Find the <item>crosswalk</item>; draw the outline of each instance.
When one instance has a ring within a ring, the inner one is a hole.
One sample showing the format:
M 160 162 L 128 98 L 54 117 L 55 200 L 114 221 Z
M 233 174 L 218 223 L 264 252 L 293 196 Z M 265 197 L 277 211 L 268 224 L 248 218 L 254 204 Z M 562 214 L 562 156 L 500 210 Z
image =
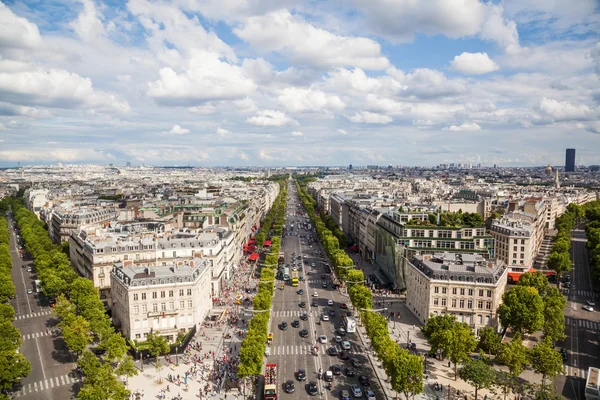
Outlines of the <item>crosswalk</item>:
M 562 288 L 562 293 L 566 295 L 573 294 L 580 296 L 596 298 L 600 298 L 600 293 L 597 293 L 589 291 L 579 290 L 575 290 L 573 291 L 567 288 Z
M 57 387 L 74 384 L 78 380 L 68 375 L 63 375 L 57 377 L 51 378 L 44 380 L 31 383 L 25 385 L 19 390 L 14 393 L 14 398 L 18 397 L 23 396 Z
M 306 281 L 310 284 L 319 284 L 326 283 L 328 284 L 332 281 L 330 280 L 308 280 Z
M 49 315 L 53 312 L 49 311 L 40 311 L 42 312 L 38 312 L 27 314 L 26 314 L 15 316 L 15 320 L 19 320 L 32 318 L 39 317 L 47 315 Z
M 308 310 L 290 311 L 292 310 L 280 311 L 273 311 L 272 314 L 273 317 L 300 317 L 305 312 L 310 316 L 320 316 L 323 312 L 316 309 L 309 310 L 307 309 Z
M 596 331 L 600 330 L 600 322 L 586 320 L 582 319 L 578 319 L 570 317 L 565 317 L 565 327 L 576 326 L 583 329 L 584 329 Z
M 311 354 L 313 346 L 309 345 L 280 345 L 276 346 L 271 346 L 271 356 L 296 355 L 307 355 Z M 349 351 L 353 354 L 362 354 L 366 351 L 360 346 L 352 343 L 352 349 Z M 331 343 L 327 345 L 318 345 L 322 347 L 323 351 L 332 346 Z
M 46 336 L 50 336 L 53 334 L 50 332 L 45 331 L 43 332 L 38 332 L 22 335 L 23 340 L 27 340 L 44 337 Z

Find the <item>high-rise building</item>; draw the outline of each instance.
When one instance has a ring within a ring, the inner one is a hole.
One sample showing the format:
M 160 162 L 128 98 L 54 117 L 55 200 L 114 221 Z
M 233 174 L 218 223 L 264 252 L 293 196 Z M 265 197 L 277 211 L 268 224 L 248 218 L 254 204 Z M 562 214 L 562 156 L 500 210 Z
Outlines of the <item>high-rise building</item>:
M 129 167 L 131 167 L 131 162 L 126 162 L 126 166 Z
M 348 169 L 351 170 L 353 169 L 352 163 L 351 165 L 350 163 Z
M 574 172 L 575 170 L 575 160 L 576 150 L 574 149 L 566 149 L 566 151 L 565 172 Z

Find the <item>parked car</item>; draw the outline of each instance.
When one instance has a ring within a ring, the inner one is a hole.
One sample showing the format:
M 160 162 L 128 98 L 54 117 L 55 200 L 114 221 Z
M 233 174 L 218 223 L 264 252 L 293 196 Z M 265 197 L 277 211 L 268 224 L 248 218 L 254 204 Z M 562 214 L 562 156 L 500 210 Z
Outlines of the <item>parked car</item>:
M 362 392 L 361 388 L 357 385 L 351 385 L 350 388 L 354 397 L 357 398 L 363 397 L 362 396 Z

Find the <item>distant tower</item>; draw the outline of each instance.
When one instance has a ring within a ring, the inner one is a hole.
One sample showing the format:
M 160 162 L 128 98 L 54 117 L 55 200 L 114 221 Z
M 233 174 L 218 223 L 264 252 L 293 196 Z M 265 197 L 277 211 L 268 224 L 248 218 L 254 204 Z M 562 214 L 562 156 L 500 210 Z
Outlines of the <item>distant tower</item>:
M 549 163 L 545 170 L 547 175 L 551 176 L 553 171 L 553 170 Z
M 352 163 L 351 165 L 350 163 L 348 169 L 351 170 L 353 169 Z
M 555 187 L 556 189 L 560 189 L 560 186 L 559 173 L 557 168 L 555 171 Z
M 575 172 L 575 161 L 576 149 L 566 149 L 566 151 L 565 172 Z
M 126 162 L 126 166 L 129 167 L 131 167 L 131 162 L 127 161 L 129 162 Z

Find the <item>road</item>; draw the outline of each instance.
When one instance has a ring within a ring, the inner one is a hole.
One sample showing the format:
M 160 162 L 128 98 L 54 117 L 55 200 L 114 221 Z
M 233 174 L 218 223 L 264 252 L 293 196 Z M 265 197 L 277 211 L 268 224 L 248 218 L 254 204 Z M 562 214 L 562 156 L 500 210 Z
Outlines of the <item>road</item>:
M 334 344 L 334 331 L 342 325 L 342 304 L 350 305 L 349 299 L 341 294 L 328 277 L 324 279 L 323 275 L 327 273 L 325 265 L 327 260 L 321 256 L 323 250 L 317 242 L 312 242 L 305 236 L 310 235 L 316 238 L 316 233 L 303 229 L 298 229 L 298 222 L 306 222 L 306 216 L 296 215 L 303 208 L 294 185 L 290 183 L 288 193 L 288 200 L 286 212 L 286 232 L 282 241 L 282 250 L 285 254 L 285 264 L 292 265 L 292 253 L 302 256 L 303 264 L 299 273 L 305 280 L 300 282 L 298 287 L 292 287 L 289 281 L 281 291 L 280 286 L 281 282 L 277 282 L 273 301 L 271 331 L 274 335 L 271 353 L 266 362 L 278 364 L 278 376 L 279 390 L 283 398 L 307 399 L 307 385 L 309 381 L 316 381 L 319 386 L 319 399 L 340 398 L 340 390 L 350 390 L 350 384 L 359 385 L 358 375 L 364 375 L 371 379 L 371 388 L 377 394 L 377 398 L 383 398 L 372 371 L 366 366 L 368 362 L 363 348 L 356 334 L 348 334 L 343 338 L 351 342 L 350 358 L 355 358 L 363 365 L 357 369 L 355 377 L 335 376 L 331 392 L 323 387 L 324 382 L 317 379 L 317 374 L 320 368 L 324 373 L 334 365 L 338 365 L 343 369 L 351 366 L 350 361 L 345 361 L 335 356 L 329 356 L 325 351 Z M 327 336 L 327 344 L 318 344 L 320 350 L 317 356 L 311 354 L 311 350 L 320 335 Z M 295 381 L 295 391 L 292 395 L 283 393 L 283 384 L 290 379 Z M 299 369 L 305 369 L 307 376 L 306 382 L 299 382 L 296 378 L 296 374 Z M 336 313 L 329 321 L 319 321 L 322 314 L 332 310 Z M 306 338 L 301 338 L 299 332 L 306 328 L 310 335 Z M 303 322 L 299 317 L 305 310 L 309 316 L 308 320 Z M 278 328 L 282 322 L 287 322 L 288 328 L 284 331 Z M 296 319 L 301 324 L 297 329 L 290 325 Z M 306 308 L 298 307 L 301 301 L 306 302 Z M 317 300 L 318 306 L 312 307 L 313 300 Z M 328 306 L 328 300 L 333 300 L 333 306 Z M 299 289 L 303 290 L 303 294 L 298 294 Z M 294 230 L 289 228 L 294 223 Z
M 588 366 L 600 366 L 598 361 L 600 354 L 600 314 L 596 311 L 591 312 L 582 309 L 588 300 L 599 304 L 600 300 L 599 294 L 594 291 L 586 246 L 587 239 L 584 230 L 576 229 L 572 232 L 571 249 L 573 268 L 570 274 L 571 280 L 571 287 L 567 289 L 563 288 L 563 292 L 567 295 L 567 306 L 565 310 L 566 339 L 564 345 L 568 352 L 568 358 L 565 364 L 566 376 L 558 376 L 555 382 L 557 391 L 565 397 L 570 399 L 581 400 L 585 399 L 584 392 Z
M 19 350 L 30 362 L 32 367 L 30 374 L 22 380 L 21 385 L 15 389 L 14 397 L 29 399 L 61 400 L 71 398 L 73 386 L 78 380 L 72 375 L 72 371 L 75 367 L 62 338 L 49 334 L 48 329 L 53 329 L 58 320 L 48 305 L 39 302 L 37 293 L 28 294 L 26 289 L 33 289 L 33 282 L 36 278 L 32 260 L 24 260 L 19 256 L 18 237 L 13 226 L 14 220 L 9 213 L 10 247 L 13 267 L 11 273 L 13 282 L 16 288 L 16 298 L 10 301 L 15 310 L 15 327 L 19 329 L 23 337 L 23 342 Z M 31 268 L 32 272 L 27 271 Z

